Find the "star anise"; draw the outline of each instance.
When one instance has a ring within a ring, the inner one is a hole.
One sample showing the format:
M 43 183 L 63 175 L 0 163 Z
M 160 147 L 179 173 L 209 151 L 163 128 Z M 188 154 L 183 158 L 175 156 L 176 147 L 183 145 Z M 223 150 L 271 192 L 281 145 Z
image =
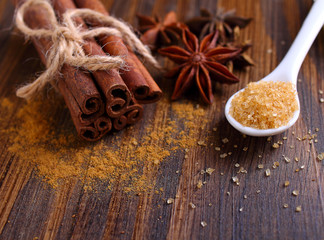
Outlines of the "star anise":
M 217 10 L 215 15 L 211 14 L 208 10 L 204 9 L 199 10 L 201 16 L 190 19 L 186 23 L 191 31 L 195 34 L 201 39 L 208 34 L 218 30 L 220 34 L 219 42 L 224 44 L 225 43 L 232 40 L 234 36 L 234 28 L 237 27 L 241 29 L 247 26 L 253 18 L 246 18 L 235 15 L 235 11 L 234 9 L 227 11 L 223 11 L 225 10 L 221 8 Z
M 184 48 L 177 46 L 171 46 L 159 50 L 159 53 L 171 59 L 179 65 L 170 72 L 169 76 L 173 76 L 179 74 L 176 82 L 174 91 L 172 96 L 172 100 L 175 100 L 181 97 L 183 93 L 187 91 L 195 82 L 203 101 L 209 104 L 211 104 L 213 100 L 212 85 L 211 79 L 224 83 L 235 83 L 239 81 L 223 64 L 237 56 L 241 52 L 241 48 L 233 48 L 218 46 L 216 46 L 218 35 L 218 30 L 206 36 L 200 43 L 195 35 L 188 30 L 183 30 L 182 39 L 184 44 Z
M 254 62 L 250 56 L 245 53 L 252 45 L 249 41 L 247 41 L 243 43 L 235 42 L 230 42 L 225 44 L 224 46 L 232 48 L 239 48 L 242 50 L 241 53 L 227 63 L 227 66 L 230 71 L 233 72 L 233 69 L 240 69 L 244 68 L 248 66 L 253 66 L 254 64 Z
M 182 28 L 187 28 L 186 25 L 177 21 L 176 12 L 172 11 L 165 16 L 163 21 L 156 16 L 154 18 L 152 17 L 141 15 L 137 15 L 139 22 L 139 31 L 144 34 L 140 38 L 143 43 L 147 45 L 152 49 L 157 48 L 161 46 L 165 46 L 169 45 L 173 43 L 176 44 L 181 37 Z

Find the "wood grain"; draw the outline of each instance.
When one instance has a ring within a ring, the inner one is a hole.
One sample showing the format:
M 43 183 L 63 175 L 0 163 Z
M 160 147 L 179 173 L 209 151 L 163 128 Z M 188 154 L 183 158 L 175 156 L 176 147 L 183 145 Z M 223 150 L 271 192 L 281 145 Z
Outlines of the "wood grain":
M 103 182 L 95 192 L 85 191 L 81 182 L 73 181 L 69 184 L 53 189 L 41 180 L 33 168 L 25 165 L 23 160 L 8 151 L 8 136 L 0 136 L 0 239 L 95 239 L 324 239 L 324 205 L 323 198 L 324 184 L 323 163 L 315 159 L 324 149 L 323 115 L 324 104 L 319 102 L 319 89 L 324 90 L 324 30 L 320 32 L 302 66 L 299 76 L 298 86 L 301 108 L 301 115 L 298 121 L 289 131 L 274 137 L 270 143 L 264 138 L 243 137 L 226 122 L 223 113 L 226 100 L 235 92 L 250 82 L 261 78 L 273 70 L 284 56 L 297 33 L 312 4 L 312 0 L 285 0 L 279 1 L 257 0 L 221 0 L 217 1 L 179 0 L 175 1 L 167 0 L 132 0 L 119 1 L 108 0 L 103 2 L 112 15 L 136 25 L 136 13 L 164 15 L 171 10 L 176 11 L 179 19 L 183 20 L 199 14 L 199 8 L 204 7 L 216 12 L 217 6 L 227 9 L 236 8 L 237 14 L 248 17 L 253 17 L 253 21 L 242 33 L 242 39 L 251 39 L 253 46 L 249 53 L 255 61 L 255 66 L 236 73 L 241 80 L 238 84 L 230 86 L 218 84 L 215 93 L 215 103 L 207 108 L 208 125 L 205 130 L 219 129 L 210 136 L 210 142 L 215 146 L 224 145 L 223 152 L 234 152 L 229 158 L 222 159 L 213 147 L 191 147 L 186 158 L 183 150 L 174 152 L 152 171 L 143 170 L 155 188 L 138 195 L 126 194 L 118 183 L 109 191 Z M 16 87 L 30 79 L 43 68 L 31 44 L 25 44 L 24 38 L 13 28 L 12 19 L 15 10 L 9 0 L 3 0 L 0 4 L 0 99 L 7 97 L 13 99 L 16 112 L 25 102 L 14 97 Z M 168 102 L 145 106 L 144 120 L 134 126 L 133 130 L 119 133 L 121 141 L 113 143 L 118 147 L 129 135 L 139 139 L 143 136 L 145 127 L 151 119 L 155 119 L 153 129 L 169 124 L 167 118 L 176 119 Z M 311 144 L 307 141 L 298 141 L 295 136 L 304 136 L 310 129 L 313 134 L 316 127 L 321 128 L 317 135 L 317 143 Z M 56 110 L 56 117 L 62 128 L 71 126 L 67 112 Z M 168 97 L 172 90 L 172 80 L 156 78 Z M 237 174 L 236 162 L 245 168 L 248 173 L 239 175 L 240 185 L 236 186 L 230 179 Z M 278 149 L 272 149 L 271 143 L 280 140 L 285 136 L 289 139 Z M 271 169 L 271 176 L 265 178 L 264 169 L 257 170 L 258 164 L 262 164 Z M 212 176 L 199 174 L 201 170 L 209 167 L 216 169 Z M 11 121 L 4 123 L 0 121 L 0 129 L 6 129 L 14 125 Z M 291 156 L 292 162 L 285 165 L 282 155 Z M 163 138 L 151 143 L 167 147 Z M 196 139 L 207 137 L 207 131 L 200 131 Z M 197 188 L 198 179 L 207 182 L 201 189 Z M 280 161 L 279 169 L 272 169 L 274 161 Z M 297 188 L 301 193 L 295 197 L 290 193 Z M 174 204 L 166 204 L 167 198 L 175 198 Z M 290 186 L 286 188 L 282 185 L 286 180 L 290 180 Z M 302 205 L 302 211 L 298 213 L 294 210 L 298 205 Z M 226 137 L 230 140 L 228 144 L 223 144 L 221 140 Z M 306 165 L 302 171 L 295 172 L 301 165 Z M 197 207 L 193 210 L 188 203 L 194 203 Z M 108 135 L 105 141 L 109 143 L 112 137 Z M 162 192 L 155 193 L 155 189 L 163 188 Z M 284 203 L 290 204 L 287 209 L 283 208 Z M 294 161 L 293 157 L 299 157 L 299 162 Z M 202 221 L 207 223 L 206 227 L 201 226 Z M 195 104 L 201 103 L 196 100 L 191 100 Z M 173 65 L 167 60 L 166 66 Z M 180 130 L 185 128 L 179 125 Z

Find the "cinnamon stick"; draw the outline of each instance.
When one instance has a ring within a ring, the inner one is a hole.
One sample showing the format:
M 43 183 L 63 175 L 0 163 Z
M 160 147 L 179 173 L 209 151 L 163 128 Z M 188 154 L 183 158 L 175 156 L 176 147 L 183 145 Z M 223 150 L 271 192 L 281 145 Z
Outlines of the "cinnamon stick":
M 162 96 L 162 92 L 147 70 L 141 62 L 130 48 L 125 46 L 121 38 L 114 36 L 104 36 L 99 38 L 99 41 L 103 47 L 106 52 L 114 56 L 117 55 L 122 55 L 126 56 L 125 61 L 130 70 L 126 71 L 121 71 L 121 76 L 133 94 L 138 103 L 152 103 L 158 101 Z M 108 13 L 102 3 L 98 0 L 74 0 L 75 4 L 80 8 L 88 8 L 94 10 L 108 16 Z M 92 26 L 96 26 L 100 25 L 100 23 L 89 22 Z M 123 50 L 128 49 L 128 52 Z
M 93 114 L 88 115 L 83 113 L 76 101 L 70 90 L 63 79 L 59 79 L 57 83 L 57 86 L 65 101 L 70 111 L 72 118 L 76 118 L 78 123 L 74 125 L 88 125 L 96 121 L 104 112 L 104 106 L 103 104 L 99 111 Z M 75 119 L 74 122 L 76 121 Z
M 112 128 L 112 124 L 111 119 L 107 116 L 104 115 L 100 117 L 94 122 L 94 124 L 96 128 L 97 129 L 102 133 L 104 133 L 109 132 Z
M 58 83 L 59 90 L 61 91 L 62 95 L 70 100 L 66 102 L 72 102 L 72 98 L 74 100 L 71 107 L 72 113 L 79 118 L 79 121 L 84 124 L 88 124 L 95 121 L 94 120 L 99 116 L 103 114 L 104 110 L 104 103 L 102 102 L 100 94 L 93 82 L 90 75 L 86 72 L 80 71 L 68 65 L 64 65 L 62 68 L 62 73 L 63 77 L 59 78 Z M 35 6 L 29 8 L 24 17 L 25 22 L 32 28 L 51 28 L 50 24 L 47 18 L 47 12 L 40 7 Z M 42 38 L 38 39 L 32 38 L 33 43 L 43 63 L 46 64 L 46 54 L 52 45 L 49 40 Z
M 79 136 L 88 141 L 95 141 L 99 139 L 113 128 L 120 130 L 128 124 L 134 124 L 142 118 L 143 113 L 143 109 L 132 97 L 127 87 L 119 76 L 117 71 L 113 72 L 97 71 L 91 74 L 86 71 L 79 70 L 71 66 L 65 64 L 61 70 L 62 75 L 57 82 L 57 87 L 63 96 L 66 103 Z M 47 11 L 39 6 L 28 7 L 28 9 L 24 16 L 24 20 L 29 27 L 34 28 L 43 28 L 52 29 L 50 22 L 47 18 Z M 38 53 L 44 64 L 46 61 L 46 54 L 52 46 L 51 40 L 43 38 L 31 38 Z M 94 40 L 88 42 L 86 53 L 90 54 L 104 54 Z M 101 100 L 101 95 L 91 77 L 92 75 L 95 76 L 99 87 L 108 90 L 104 92 L 106 103 L 106 114 L 105 111 L 105 102 Z M 107 74 L 111 74 L 109 79 L 107 81 Z M 19 0 L 14 0 L 14 3 L 18 4 Z M 112 77 L 117 76 L 117 81 Z M 120 80 L 120 85 L 117 84 Z M 86 110 L 81 109 L 86 107 Z
M 80 134 L 79 136 L 85 140 L 90 141 L 96 141 L 100 139 L 103 136 L 99 135 L 99 131 L 92 126 L 81 126 L 79 132 L 80 130 Z
M 67 86 L 64 80 L 59 80 L 57 86 L 59 90 L 63 96 L 66 104 L 70 111 L 71 117 L 78 134 L 80 138 L 81 138 L 88 141 L 95 141 L 99 139 L 100 138 L 99 134 L 99 130 L 92 126 L 94 122 L 98 119 L 98 115 L 94 116 L 93 115 L 88 118 L 85 118 L 91 120 L 88 122 L 82 121 L 80 117 L 80 115 L 84 115 L 83 114 Z
M 131 99 L 131 95 L 127 86 L 123 81 L 119 74 L 117 70 L 113 69 L 112 70 L 102 71 L 96 71 L 92 73 L 93 76 L 103 93 L 106 98 L 106 111 L 108 115 L 113 118 L 120 116 L 123 114 L 125 108 L 128 106 Z M 94 55 L 105 56 L 106 54 L 94 39 L 88 39 L 84 41 L 83 48 L 87 55 Z M 76 7 L 72 0 L 52 0 L 53 6 L 59 16 L 61 16 L 69 9 L 75 9 Z M 84 29 L 88 29 L 86 25 L 82 19 L 78 17 L 73 20 Z
M 80 71 L 68 65 L 64 65 L 62 68 L 63 78 L 68 88 L 72 91 L 71 93 L 75 99 L 84 115 L 92 115 L 94 114 L 99 115 L 103 114 L 104 108 L 104 103 L 99 92 L 92 79 L 91 75 L 87 72 Z M 82 121 L 88 117 L 80 116 Z
M 127 120 L 127 124 L 131 125 L 136 123 L 137 122 L 142 118 L 143 112 L 143 107 L 140 105 L 135 103 L 132 105 L 128 106 L 126 111 L 125 112 L 124 116 L 126 116 Z
M 124 44 L 121 38 L 114 36 L 109 36 L 107 37 L 100 37 L 99 40 L 100 43 L 107 42 L 103 46 L 103 50 L 113 56 L 124 56 L 127 68 L 127 70 L 120 69 L 120 75 L 136 99 L 144 99 L 149 95 L 150 88 L 142 74 L 139 68 L 137 67 L 129 53 L 127 48 Z
M 132 125 L 139 121 L 142 118 L 143 114 L 143 107 L 140 105 L 136 103 L 131 103 L 131 105 L 127 107 L 127 108 L 124 114 L 117 118 L 113 120 L 113 126 L 116 130 L 120 130 L 124 128 L 125 128 L 126 125 Z
M 114 119 L 113 124 L 114 129 L 118 130 L 118 131 L 126 127 L 127 123 L 127 117 L 123 115 L 119 116 L 119 117 Z
M 93 122 L 98 122 L 99 117 L 104 113 L 104 104 L 101 99 L 101 97 L 89 74 L 85 72 L 76 69 L 68 65 L 64 65 L 61 71 L 62 75 L 57 82 L 57 87 L 64 98 L 66 104 L 69 109 L 75 127 L 80 138 L 89 141 L 96 141 L 101 137 L 100 132 L 103 129 L 96 129 Z M 24 21 L 32 28 L 51 28 L 50 24 L 47 18 L 47 12 L 40 7 L 35 6 L 29 8 L 24 17 Z M 46 52 L 51 48 L 51 44 L 49 40 L 41 38 L 40 39 L 32 38 L 33 43 L 43 63 L 46 63 Z M 77 99 L 82 103 L 86 103 L 82 106 L 88 110 L 84 112 L 90 112 L 91 114 L 85 114 Z M 78 86 L 71 88 L 71 86 L 79 85 L 74 83 L 79 83 L 80 86 Z M 18 0 L 13 3 L 18 4 Z M 76 95 L 79 98 L 75 98 Z M 69 88 L 68 82 L 70 86 Z M 110 128 L 111 130 L 111 123 Z
M 96 120 L 94 124 L 95 127 L 99 132 L 98 140 L 99 139 L 101 138 L 112 129 L 112 122 L 110 118 L 106 115 L 103 115 Z
M 93 114 L 99 111 L 103 104 L 100 94 L 92 80 L 90 76 L 83 72 L 77 70 L 69 66 L 63 65 L 62 72 L 65 77 L 64 79 L 67 85 L 72 91 L 71 93 L 80 107 L 83 113 L 88 115 Z M 25 14 L 24 19 L 29 26 L 34 29 L 39 28 L 51 28 L 50 23 L 47 18 L 47 13 L 39 7 L 33 7 L 28 10 L 27 14 Z M 46 63 L 45 56 L 47 52 L 51 47 L 52 44 L 46 39 L 32 39 L 35 46 L 43 63 Z M 17 0 L 13 2 L 17 5 L 20 1 Z M 79 81 L 75 81 L 76 78 Z

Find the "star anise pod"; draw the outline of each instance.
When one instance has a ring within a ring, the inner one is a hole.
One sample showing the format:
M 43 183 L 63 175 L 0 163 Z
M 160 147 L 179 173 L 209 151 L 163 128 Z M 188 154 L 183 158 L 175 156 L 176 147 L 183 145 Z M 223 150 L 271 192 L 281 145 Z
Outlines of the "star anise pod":
M 250 56 L 245 53 L 252 45 L 250 42 L 251 41 L 247 41 L 243 43 L 235 42 L 230 42 L 225 44 L 224 46 L 232 48 L 239 48 L 242 50 L 241 53 L 227 63 L 227 66 L 230 71 L 233 72 L 233 69 L 240 69 L 244 68 L 248 66 L 253 66 L 254 64 L 254 62 Z
M 235 83 L 239 81 L 223 64 L 237 56 L 241 51 L 241 49 L 218 46 L 216 46 L 218 35 L 217 31 L 206 36 L 200 43 L 195 35 L 188 30 L 183 30 L 182 39 L 184 44 L 184 48 L 177 46 L 171 46 L 159 50 L 159 53 L 169 58 L 180 65 L 170 71 L 169 77 L 179 74 L 176 82 L 174 91 L 172 97 L 172 101 L 180 98 L 195 82 L 203 101 L 209 104 L 211 104 L 213 100 L 212 85 L 211 79 L 224 83 Z
M 223 11 L 225 10 L 221 8 L 217 10 L 215 15 L 211 14 L 208 10 L 204 9 L 199 10 L 201 16 L 190 19 L 186 23 L 191 31 L 195 34 L 201 39 L 208 34 L 218 30 L 220 34 L 219 42 L 223 44 L 232 40 L 234 36 L 234 27 L 238 27 L 241 29 L 247 26 L 253 18 L 246 18 L 235 15 L 235 11 L 234 9 L 227 11 Z
M 157 16 L 153 17 L 146 16 L 137 14 L 139 22 L 139 31 L 143 34 L 140 39 L 144 44 L 148 45 L 152 50 L 161 46 L 165 46 L 177 43 L 181 37 L 182 28 L 187 28 L 186 25 L 177 21 L 176 12 L 172 11 L 165 16 L 163 21 L 159 18 Z

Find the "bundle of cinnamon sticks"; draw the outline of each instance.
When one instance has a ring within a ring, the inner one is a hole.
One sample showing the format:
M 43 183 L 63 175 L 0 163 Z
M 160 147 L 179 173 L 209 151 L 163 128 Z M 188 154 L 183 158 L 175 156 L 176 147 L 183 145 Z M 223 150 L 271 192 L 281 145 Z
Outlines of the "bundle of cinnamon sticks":
M 162 92 L 147 70 L 131 49 L 123 43 L 122 39 L 116 36 L 101 36 L 96 39 L 87 39 L 83 46 L 85 53 L 90 56 L 95 55 L 104 56 L 107 54 L 114 56 L 121 55 L 124 57 L 127 69 L 99 71 L 89 72 L 85 70 L 76 68 L 65 64 L 61 70 L 61 75 L 56 84 L 58 89 L 63 96 L 79 136 L 83 139 L 90 141 L 96 141 L 112 129 L 120 130 L 131 124 L 138 122 L 143 117 L 143 109 L 140 104 L 152 103 L 157 101 L 162 97 Z M 51 2 L 58 18 L 61 18 L 64 13 L 69 9 L 80 8 L 88 8 L 99 12 L 108 16 L 108 14 L 100 0 L 52 0 Z M 47 12 L 41 7 L 36 5 L 29 8 L 24 17 L 24 21 L 30 28 L 35 29 L 43 28 L 48 29 L 52 29 L 51 24 L 47 17 Z M 43 63 L 45 64 L 48 50 L 53 46 L 49 39 L 41 38 L 32 38 L 33 43 Z M 101 24 L 94 22 L 87 22 L 86 24 L 82 18 L 75 18 L 76 23 L 85 29 L 89 27 L 99 26 Z M 15 5 L 18 7 L 24 0 L 14 0 Z

